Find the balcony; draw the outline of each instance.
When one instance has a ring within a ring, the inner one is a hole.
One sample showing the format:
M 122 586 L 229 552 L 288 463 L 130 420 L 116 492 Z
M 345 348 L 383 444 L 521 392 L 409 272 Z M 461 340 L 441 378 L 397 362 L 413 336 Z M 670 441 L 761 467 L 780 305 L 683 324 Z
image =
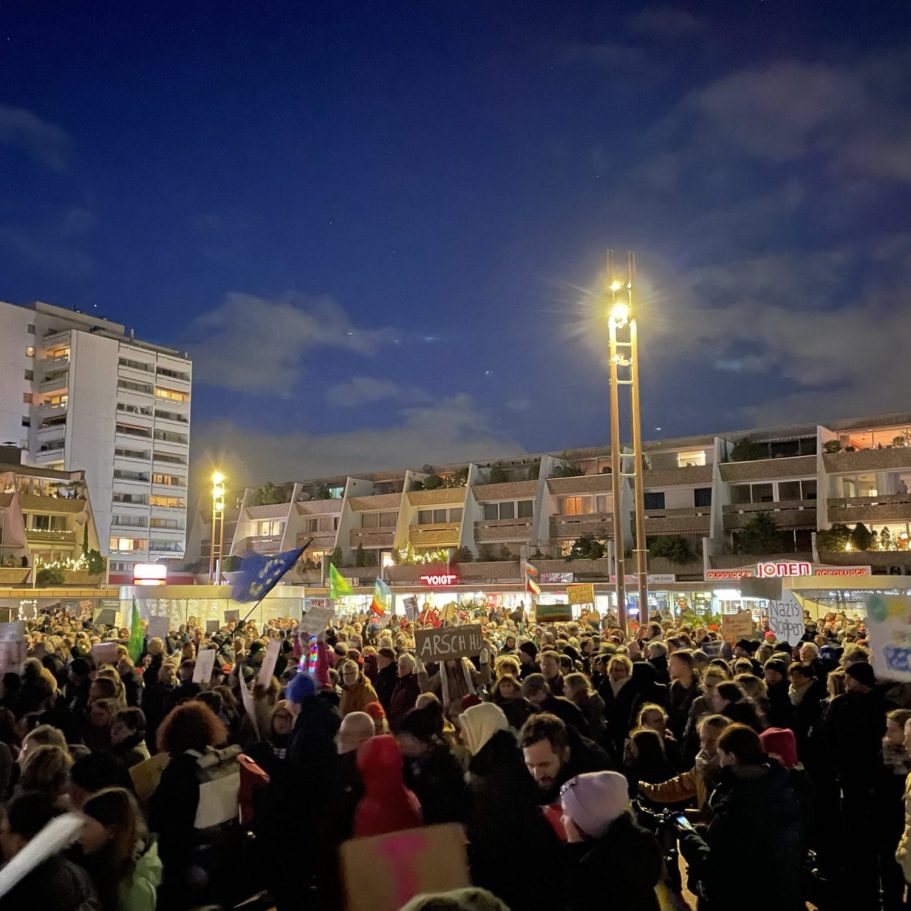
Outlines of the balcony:
M 575 539 L 585 534 L 598 535 L 612 535 L 613 519 L 612 513 L 603 512 L 580 515 L 556 515 L 551 517 L 550 524 L 550 537 L 558 539 Z
M 28 529 L 26 531 L 26 538 L 29 544 L 56 543 L 75 544 L 75 532 L 71 530 L 55 531 Z
M 645 525 L 646 535 L 669 535 L 674 534 L 708 536 L 710 528 L 710 507 L 676 508 L 658 510 L 648 510 L 645 514 Z
M 856 524 L 855 522 L 900 520 L 907 521 L 911 518 L 911 494 L 896 494 L 861 497 L 837 498 L 828 498 L 828 518 L 830 523 Z
M 430 547 L 434 546 L 445 547 L 459 547 L 461 523 L 438 524 L 411 525 L 409 531 L 409 543 L 415 547 Z
M 31 571 L 29 567 L 12 567 L 0 566 L 0 586 L 13 586 L 24 585 L 29 579 L 29 575 Z
M 245 538 L 240 541 L 237 549 L 239 556 L 243 556 L 248 552 L 254 552 L 260 554 L 271 554 L 278 553 L 280 549 L 282 537 L 281 535 L 271 536 L 253 535 Z
M 888 551 L 855 551 L 850 552 L 820 551 L 819 555 L 821 563 L 836 566 L 870 566 L 875 574 L 883 573 L 887 574 L 892 573 L 899 575 L 911 575 L 911 551 L 906 550 Z M 897 571 L 892 567 L 900 567 L 905 572 Z
M 361 496 L 353 496 L 348 498 L 348 502 L 352 510 L 357 512 L 364 511 L 396 511 L 400 508 L 402 496 L 401 493 L 388 493 L 386 494 L 376 494 Z
M 82 498 L 72 498 L 48 496 L 33 494 L 18 494 L 19 507 L 25 512 L 37 512 L 61 514 L 75 514 L 84 511 L 86 507 L 86 500 Z
M 563 478 L 552 478 L 547 481 L 548 488 L 550 493 L 557 496 L 563 496 L 598 493 L 607 494 L 611 493 L 611 477 L 610 473 Z
M 646 469 L 643 473 L 643 480 L 645 489 L 652 489 L 673 486 L 683 486 L 687 485 L 700 486 L 711 486 L 713 466 L 710 464 L 702 466 L 692 466 Z
M 727 505 L 723 506 L 724 530 L 734 530 L 744 528 L 754 516 L 760 513 L 771 514 L 778 528 L 816 528 L 817 519 L 816 500 L 789 500 L 783 501 Z
M 351 529 L 349 537 L 350 548 L 355 549 L 359 546 L 366 548 L 392 547 L 394 543 L 395 532 L 395 528 L 382 528 L 368 529 L 362 528 L 360 529 Z
M 805 455 L 761 460 L 723 463 L 719 466 L 722 480 L 728 483 L 770 480 L 786 478 L 815 477 L 817 473 L 817 455 Z M 911 466 L 911 457 L 907 465 Z
M 533 480 L 487 484 L 476 484 L 473 488 L 475 499 L 479 502 L 491 502 L 499 500 L 520 499 L 534 499 L 538 482 Z
M 313 539 L 309 547 L 315 550 L 332 550 L 336 542 L 336 531 L 333 530 L 329 531 L 319 531 L 299 532 L 296 537 L 296 546 L 300 547 L 307 543 L 308 540 Z
M 526 541 L 530 538 L 533 528 L 534 518 L 522 518 L 499 520 L 484 520 L 475 522 L 475 538 L 478 543 L 487 543 L 505 541 Z
M 823 453 L 823 460 L 825 468 L 828 473 L 871 471 L 884 471 L 900 469 L 911 469 L 911 447 L 887 447 L 880 449 L 863 449 L 851 452 L 845 451 L 834 453 Z

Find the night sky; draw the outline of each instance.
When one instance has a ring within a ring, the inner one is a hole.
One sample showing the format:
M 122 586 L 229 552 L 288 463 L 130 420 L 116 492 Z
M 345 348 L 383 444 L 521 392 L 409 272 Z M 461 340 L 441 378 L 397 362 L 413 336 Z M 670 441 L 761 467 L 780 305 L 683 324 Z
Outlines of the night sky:
M 234 479 L 296 478 L 598 444 L 607 441 L 606 328 L 598 296 L 606 248 L 638 253 L 645 438 L 911 409 L 907 376 L 911 305 L 911 4 L 905 0 L 714 0 L 685 4 L 508 0 L 111 2 L 5 0 L 0 11 L 0 298 L 21 303 L 39 299 L 108 316 L 135 328 L 138 336 L 188 350 L 195 360 L 194 454 L 198 464 L 222 461 Z

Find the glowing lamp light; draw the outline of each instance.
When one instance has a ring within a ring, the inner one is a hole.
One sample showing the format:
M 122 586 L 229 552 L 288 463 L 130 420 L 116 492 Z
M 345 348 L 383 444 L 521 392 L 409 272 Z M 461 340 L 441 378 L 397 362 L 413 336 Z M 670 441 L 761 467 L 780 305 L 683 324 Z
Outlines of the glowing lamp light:
M 610 283 L 609 288 L 612 292 L 616 292 L 620 291 L 623 287 L 623 283 L 620 281 L 615 279 Z
M 135 564 L 133 572 L 133 585 L 165 585 L 167 582 L 167 568 L 165 564 Z
M 623 302 L 618 302 L 612 306 L 610 313 L 610 320 L 616 327 L 623 327 L 629 322 L 630 316 L 630 308 L 628 304 Z
M 211 478 L 213 485 L 217 486 L 222 485 L 226 479 L 224 474 L 219 471 L 214 471 Z

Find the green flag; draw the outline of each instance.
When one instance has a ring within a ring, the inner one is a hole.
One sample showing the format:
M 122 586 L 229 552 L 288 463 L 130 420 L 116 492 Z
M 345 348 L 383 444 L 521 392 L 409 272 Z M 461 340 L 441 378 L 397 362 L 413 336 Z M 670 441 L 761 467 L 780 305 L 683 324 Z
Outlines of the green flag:
M 141 622 L 140 612 L 135 598 L 133 598 L 132 605 L 132 614 L 130 634 L 127 648 L 130 657 L 134 663 L 138 663 L 143 651 L 143 632 Z
M 351 587 L 347 580 L 342 576 L 331 562 L 329 564 L 329 597 L 334 600 L 343 595 L 347 595 L 352 593 Z

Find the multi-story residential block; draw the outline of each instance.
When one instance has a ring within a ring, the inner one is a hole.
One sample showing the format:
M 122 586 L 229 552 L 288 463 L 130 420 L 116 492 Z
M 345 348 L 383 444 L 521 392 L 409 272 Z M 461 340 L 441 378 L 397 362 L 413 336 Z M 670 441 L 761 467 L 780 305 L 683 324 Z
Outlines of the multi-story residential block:
M 67 471 L 83 470 L 94 508 L 102 554 L 109 556 L 112 581 L 130 581 L 134 562 L 184 557 L 192 369 L 189 357 L 175 350 L 139 340 L 122 325 L 109 320 L 39 302 L 27 308 L 0 302 L 0 442 L 12 443 L 24 449 L 23 462 L 38 467 Z

